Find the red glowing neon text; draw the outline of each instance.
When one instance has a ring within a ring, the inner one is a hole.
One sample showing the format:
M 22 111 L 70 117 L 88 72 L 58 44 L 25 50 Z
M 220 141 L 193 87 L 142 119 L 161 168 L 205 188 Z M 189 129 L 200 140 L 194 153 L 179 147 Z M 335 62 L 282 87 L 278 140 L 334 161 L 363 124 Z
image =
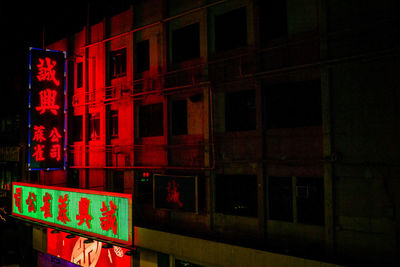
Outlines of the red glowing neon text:
M 102 203 L 102 208 L 99 210 L 103 213 L 101 214 L 105 217 L 100 217 L 101 224 L 101 228 L 106 231 L 108 231 L 112 229 L 115 236 L 117 233 L 118 228 L 116 216 L 114 215 L 116 211 L 118 208 L 112 201 L 108 202 L 110 203 L 110 210 L 108 210 L 108 208 L 104 201 Z
M 172 180 L 172 182 L 168 182 L 168 186 L 166 187 L 167 191 L 167 196 L 166 200 L 167 202 L 171 202 L 176 204 L 180 207 L 184 206 L 183 205 L 179 198 L 180 198 L 180 194 L 178 190 L 178 189 L 180 185 L 175 182 L 175 180 Z
M 63 198 L 60 194 L 58 201 L 61 204 L 57 206 L 59 207 L 59 212 L 57 218 L 57 219 L 65 224 L 67 220 L 69 222 L 70 220 L 67 215 L 67 203 L 66 203 L 68 200 L 68 194 L 65 194 Z
M 76 215 L 76 220 L 79 220 L 78 224 L 79 226 L 83 224 L 84 221 L 89 229 L 90 229 L 90 222 L 88 221 L 92 220 L 92 216 L 89 215 L 89 212 L 90 200 L 86 198 L 81 198 L 79 202 L 79 213 L 80 214 Z
M 41 161 L 45 160 L 44 153 L 44 145 L 41 145 L 39 144 L 35 146 L 34 149 L 35 152 L 32 154 L 32 158 L 33 156 L 37 162 L 40 161 Z
M 16 187 L 15 192 L 13 195 L 15 203 L 15 205 L 18 209 L 19 213 L 21 213 L 21 200 L 22 192 L 22 188 L 17 188 Z
M 60 134 L 57 129 L 57 128 L 54 127 L 51 131 L 49 136 L 51 140 L 51 142 L 55 143 L 59 141 L 62 136 Z
M 30 192 L 29 191 L 29 195 L 27 199 L 26 198 L 26 203 L 28 206 L 28 212 L 32 212 L 32 210 L 35 214 L 36 212 L 36 195 L 34 193 Z
M 50 208 L 51 207 L 50 202 L 52 198 L 50 194 L 46 192 L 45 195 L 44 197 L 43 195 L 43 203 L 44 203 L 42 207 L 41 206 L 41 211 L 44 212 L 44 218 L 52 217 L 51 213 Z
M 50 149 L 50 152 L 49 153 L 51 158 L 56 159 L 58 161 L 60 161 L 61 157 L 61 145 L 57 144 L 53 144 Z
M 56 86 L 60 86 L 60 81 L 56 79 L 55 75 L 56 75 L 55 67 L 56 65 L 56 61 L 52 61 L 49 57 L 44 58 L 46 59 L 39 58 L 39 64 L 35 66 L 39 67 L 38 68 L 38 75 L 36 76 L 39 81 L 52 81 Z
M 44 133 L 45 127 L 43 126 L 36 126 L 35 124 L 34 129 L 34 134 L 33 141 L 42 142 L 46 140 L 45 136 L 44 138 Z
M 40 112 L 40 114 L 44 114 L 48 109 L 52 114 L 57 115 L 58 113 L 59 105 L 56 105 L 56 102 L 57 90 L 46 89 L 39 92 L 41 106 L 36 107 L 36 110 Z

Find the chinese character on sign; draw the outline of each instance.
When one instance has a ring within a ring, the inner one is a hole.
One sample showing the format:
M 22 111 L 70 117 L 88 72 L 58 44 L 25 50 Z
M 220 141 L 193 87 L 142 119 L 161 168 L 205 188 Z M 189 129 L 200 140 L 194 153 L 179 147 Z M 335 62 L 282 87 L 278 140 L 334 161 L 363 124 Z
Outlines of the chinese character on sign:
M 57 92 L 56 90 L 46 89 L 39 92 L 41 106 L 36 107 L 36 110 L 41 112 L 39 113 L 42 114 L 49 110 L 52 114 L 57 115 L 58 113 L 59 106 L 57 105 L 56 104 L 56 100 Z
M 39 144 L 35 146 L 34 149 L 35 152 L 32 154 L 32 158 L 33 156 L 37 162 L 40 161 L 46 160 L 45 159 L 43 153 L 44 155 L 44 145 L 41 145 Z
M 90 200 L 86 198 L 81 198 L 81 199 L 79 202 L 79 215 L 76 215 L 76 220 L 79 220 L 78 224 L 79 226 L 83 224 L 84 221 L 89 229 L 90 229 L 90 222 L 88 221 L 92 220 L 92 216 L 89 215 L 89 210 Z
M 33 141 L 42 142 L 46 140 L 45 136 L 44 138 L 44 133 L 45 127 L 43 126 L 36 126 L 35 124 L 34 128 L 34 132 Z
M 166 200 L 167 202 L 171 202 L 176 204 L 180 207 L 184 206 L 183 205 L 179 198 L 180 198 L 180 194 L 178 190 L 179 186 L 180 185 L 176 183 L 175 180 L 172 180 L 172 184 L 171 182 L 168 182 L 168 186 L 166 187 L 167 191 L 167 196 Z
M 58 161 L 60 161 L 61 157 L 61 145 L 57 144 L 53 144 L 50 150 L 50 157 L 56 159 Z
M 28 206 L 28 212 L 32 212 L 32 210 L 35 214 L 36 212 L 36 195 L 34 193 L 30 192 L 29 191 L 29 195 L 27 199 L 26 198 L 26 203 Z
M 67 220 L 69 223 L 70 219 L 67 216 L 67 203 L 66 203 L 68 200 L 68 194 L 65 194 L 63 198 L 60 194 L 58 201 L 58 202 L 62 204 L 58 205 L 59 209 L 59 211 L 57 219 L 65 224 Z
M 49 136 L 51 140 L 53 143 L 57 143 L 62 136 L 60 134 L 57 129 L 57 128 L 54 127 L 51 131 Z
M 110 210 L 108 210 L 108 208 L 104 201 L 102 203 L 102 208 L 99 210 L 103 213 L 101 214 L 105 217 L 100 217 L 101 224 L 101 228 L 106 231 L 110 231 L 108 230 L 112 229 L 115 236 L 117 233 L 118 228 L 116 216 L 114 215 L 117 209 L 117 206 L 112 202 L 114 201 L 110 201 Z
M 56 62 L 51 60 L 49 57 L 47 57 L 43 60 L 44 59 L 39 58 L 39 62 L 41 62 L 37 65 L 39 72 L 37 76 L 36 76 L 39 81 L 52 81 L 57 86 L 59 86 L 60 82 L 59 80 L 56 80 L 55 74 L 57 73 L 56 72 L 54 68 L 56 66 Z
M 15 191 L 14 195 L 15 205 L 18 209 L 19 213 L 21 213 L 21 200 L 22 192 L 22 188 L 16 188 Z
M 46 192 L 45 195 L 44 197 L 43 195 L 43 203 L 44 203 L 42 207 L 41 206 L 41 211 L 44 212 L 44 218 L 52 217 L 50 209 L 51 205 L 50 206 L 51 196 L 50 194 Z

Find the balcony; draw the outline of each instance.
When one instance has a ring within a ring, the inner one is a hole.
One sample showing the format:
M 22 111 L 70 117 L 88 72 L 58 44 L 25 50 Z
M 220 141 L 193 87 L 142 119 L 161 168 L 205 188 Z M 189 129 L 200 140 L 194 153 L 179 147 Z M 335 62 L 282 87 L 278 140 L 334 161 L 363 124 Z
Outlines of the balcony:
M 69 149 L 69 154 L 71 158 L 70 165 L 71 168 L 100 168 L 123 169 L 138 169 L 143 168 L 166 169 L 199 169 L 206 168 L 205 157 L 205 151 L 209 151 L 209 144 L 204 144 L 203 138 L 197 137 L 195 141 L 190 139 L 191 143 L 164 145 L 160 143 L 156 144 L 152 141 L 148 140 L 140 144 L 120 146 L 122 145 L 86 145 L 81 144 L 71 145 Z

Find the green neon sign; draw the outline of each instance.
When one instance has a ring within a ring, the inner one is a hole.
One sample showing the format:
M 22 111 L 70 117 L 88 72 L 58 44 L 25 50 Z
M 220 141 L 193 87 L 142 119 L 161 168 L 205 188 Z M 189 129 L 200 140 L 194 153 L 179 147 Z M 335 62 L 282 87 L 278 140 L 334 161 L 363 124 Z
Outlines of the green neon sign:
M 128 245 L 132 245 L 132 196 L 128 194 L 122 194 L 70 188 L 53 187 L 38 185 L 19 183 L 13 183 L 12 196 L 12 215 L 45 224 L 69 230 L 83 233 L 87 235 Z

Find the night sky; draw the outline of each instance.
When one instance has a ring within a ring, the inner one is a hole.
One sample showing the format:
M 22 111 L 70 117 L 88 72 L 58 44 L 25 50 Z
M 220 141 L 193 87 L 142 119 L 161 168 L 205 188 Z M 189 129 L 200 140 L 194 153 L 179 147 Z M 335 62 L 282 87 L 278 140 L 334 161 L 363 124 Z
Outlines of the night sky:
M 111 15 L 128 7 L 134 0 L 78 0 L 60 1 L 43 0 L 39 1 L 30 1 L 26 2 L 14 1 L 0 8 L 0 25 L 2 32 L 0 47 L 3 54 L 2 59 L 3 65 L 0 74 L 1 83 L 0 114 L 2 116 L 19 112 L 21 105 L 26 102 L 26 97 L 28 78 L 28 57 L 29 47 L 43 48 L 43 32 L 45 45 L 52 43 L 78 31 L 82 30 L 87 21 L 87 14 L 89 13 L 90 23 L 93 24 L 99 21 L 106 16 Z M 90 12 L 88 12 L 88 2 L 90 5 Z
M 2 53 L 2 66 L 0 74 L 1 83 L 0 88 L 1 92 L 0 103 L 0 116 L 7 116 L 21 111 L 22 104 L 26 101 L 26 89 L 28 77 L 28 58 L 29 46 L 43 48 L 43 29 L 44 31 L 45 43 L 53 42 L 75 31 L 82 29 L 86 19 L 86 1 L 80 1 L 75 0 L 67 1 L 68 5 L 64 5 L 60 2 L 47 0 L 43 1 L 30 1 L 26 2 L 14 1 L 9 4 L 3 6 L 0 10 L 0 23 L 2 31 L 0 46 Z M 80 6 L 75 4 L 79 2 Z

